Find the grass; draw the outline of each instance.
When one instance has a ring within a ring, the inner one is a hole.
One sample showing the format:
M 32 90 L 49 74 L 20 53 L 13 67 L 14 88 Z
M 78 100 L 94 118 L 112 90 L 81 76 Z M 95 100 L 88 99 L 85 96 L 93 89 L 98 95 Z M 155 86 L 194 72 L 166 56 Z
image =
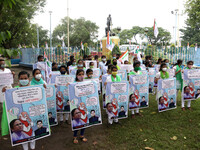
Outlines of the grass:
M 192 111 L 189 111 L 187 108 L 185 112 L 181 110 L 181 106 L 180 93 L 179 94 L 178 101 L 178 105 L 177 109 L 160 113 L 158 113 L 157 108 L 157 103 L 154 95 L 150 95 L 150 107 L 142 110 L 143 117 L 138 116 L 133 119 L 130 117 L 126 119 L 120 121 L 122 126 L 117 125 L 113 125 L 113 127 L 109 129 L 108 139 L 109 139 L 108 143 L 111 143 L 113 149 L 145 149 L 145 147 L 149 147 L 155 149 L 200 149 L 200 142 L 199 144 L 200 136 L 200 131 L 199 133 L 200 124 L 199 119 L 200 113 L 199 109 L 200 105 L 200 101 L 192 101 Z

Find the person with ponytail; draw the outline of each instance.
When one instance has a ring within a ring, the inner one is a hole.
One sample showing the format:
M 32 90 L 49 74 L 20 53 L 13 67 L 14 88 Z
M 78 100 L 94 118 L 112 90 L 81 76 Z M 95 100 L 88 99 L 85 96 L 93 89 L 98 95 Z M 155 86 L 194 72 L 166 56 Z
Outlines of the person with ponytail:
M 167 71 L 167 65 L 164 63 L 162 63 L 160 67 L 160 69 L 158 73 L 156 74 L 155 81 L 156 85 L 158 81 L 160 79 L 168 79 L 169 77 L 169 73 Z

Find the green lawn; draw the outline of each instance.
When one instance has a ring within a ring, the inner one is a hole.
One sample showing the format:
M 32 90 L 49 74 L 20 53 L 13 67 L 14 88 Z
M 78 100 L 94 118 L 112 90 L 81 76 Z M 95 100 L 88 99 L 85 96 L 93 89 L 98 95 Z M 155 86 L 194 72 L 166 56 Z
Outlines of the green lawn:
M 131 113 L 129 113 L 129 118 L 121 120 L 120 121 L 122 125 L 114 125 L 108 129 L 108 138 L 109 140 L 107 144 L 111 145 L 112 149 L 145 149 L 145 147 L 149 147 L 155 149 L 200 149 L 200 129 L 199 131 L 200 125 L 199 119 L 200 115 L 200 104 L 199 100 L 193 101 L 191 106 L 192 110 L 190 112 L 187 108 L 185 112 L 181 110 L 181 105 L 180 94 L 179 92 L 178 103 L 178 108 L 173 110 L 160 113 L 158 113 L 157 108 L 157 103 L 154 95 L 150 95 L 150 107 L 146 109 L 141 110 L 141 112 L 144 116 L 143 117 L 137 116 L 133 119 L 130 116 Z

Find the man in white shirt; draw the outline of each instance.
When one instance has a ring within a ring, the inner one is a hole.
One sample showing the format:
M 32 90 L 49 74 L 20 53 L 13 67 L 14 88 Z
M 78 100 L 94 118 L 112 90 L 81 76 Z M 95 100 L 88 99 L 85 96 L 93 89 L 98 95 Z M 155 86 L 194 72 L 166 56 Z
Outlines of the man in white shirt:
M 103 55 L 102 54 L 101 59 L 103 61 L 99 62 L 99 68 L 102 69 L 103 69 L 103 68 L 106 64 L 106 57 L 107 56 Z

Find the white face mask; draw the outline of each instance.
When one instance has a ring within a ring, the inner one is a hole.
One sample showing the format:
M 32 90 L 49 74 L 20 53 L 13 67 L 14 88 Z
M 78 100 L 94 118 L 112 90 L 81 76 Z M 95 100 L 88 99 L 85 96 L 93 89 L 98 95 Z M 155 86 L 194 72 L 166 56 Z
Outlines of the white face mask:
M 162 71 L 166 72 L 167 70 L 167 68 L 162 68 Z
M 42 76 L 41 74 L 38 74 L 34 77 L 39 80 L 40 80 Z

